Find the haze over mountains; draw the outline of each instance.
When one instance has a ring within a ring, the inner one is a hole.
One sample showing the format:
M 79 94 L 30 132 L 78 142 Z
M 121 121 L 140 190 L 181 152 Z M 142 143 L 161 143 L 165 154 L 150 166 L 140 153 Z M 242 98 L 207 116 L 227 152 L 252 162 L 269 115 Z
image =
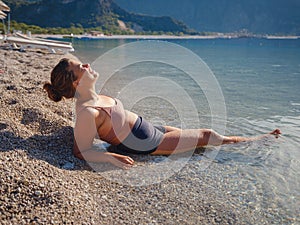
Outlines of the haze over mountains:
M 132 12 L 158 16 L 163 15 L 167 15 L 184 22 L 190 27 L 200 31 L 227 32 L 233 32 L 245 29 L 252 33 L 275 34 L 295 34 L 300 35 L 300 0 L 114 0 L 118 5 L 124 9 Z

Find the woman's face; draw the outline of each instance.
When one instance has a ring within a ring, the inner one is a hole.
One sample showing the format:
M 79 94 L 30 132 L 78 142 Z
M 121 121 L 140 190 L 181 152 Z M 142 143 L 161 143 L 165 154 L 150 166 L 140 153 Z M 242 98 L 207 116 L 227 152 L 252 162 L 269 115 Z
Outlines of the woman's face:
M 90 64 L 83 64 L 77 61 L 71 60 L 69 63 L 68 69 L 69 71 L 73 71 L 73 72 L 75 75 L 78 81 L 82 78 L 83 74 L 87 71 L 89 72 L 90 68 Z

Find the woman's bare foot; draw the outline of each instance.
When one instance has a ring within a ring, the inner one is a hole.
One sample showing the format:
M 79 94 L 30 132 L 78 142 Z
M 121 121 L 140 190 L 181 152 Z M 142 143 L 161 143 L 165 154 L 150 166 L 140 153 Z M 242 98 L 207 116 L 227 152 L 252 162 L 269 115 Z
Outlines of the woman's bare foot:
M 269 137 L 270 135 L 274 135 L 276 139 L 277 138 L 278 138 L 281 133 L 282 132 L 278 129 L 276 129 L 271 132 L 267 134 L 256 137 L 250 137 L 252 138 L 236 136 L 225 137 L 223 140 L 223 144 L 229 144 L 243 142 L 254 141 L 261 140 L 261 139 Z

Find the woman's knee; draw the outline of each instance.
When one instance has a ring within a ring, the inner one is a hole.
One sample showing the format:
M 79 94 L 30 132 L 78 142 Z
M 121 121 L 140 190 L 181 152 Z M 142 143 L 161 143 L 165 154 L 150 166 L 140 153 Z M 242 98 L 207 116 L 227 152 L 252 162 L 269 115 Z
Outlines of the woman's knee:
M 208 138 L 212 136 L 210 135 L 214 135 L 217 133 L 212 129 L 202 129 L 203 136 L 204 138 Z
M 203 138 L 210 144 L 214 144 L 218 142 L 221 142 L 223 140 L 223 136 L 222 136 L 212 129 L 203 129 Z

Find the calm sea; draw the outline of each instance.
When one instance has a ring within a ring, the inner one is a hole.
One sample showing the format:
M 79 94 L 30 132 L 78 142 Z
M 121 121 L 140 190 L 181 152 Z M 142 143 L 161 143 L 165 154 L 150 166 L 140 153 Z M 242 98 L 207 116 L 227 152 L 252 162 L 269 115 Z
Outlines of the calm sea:
M 164 40 L 188 49 L 198 55 L 209 67 L 219 82 L 225 101 L 227 113 L 226 133 L 233 135 L 253 136 L 269 132 L 276 128 L 280 128 L 283 134 L 281 138 L 247 145 L 227 146 L 222 147 L 216 158 L 217 163 L 231 165 L 235 172 L 229 171 L 223 171 L 215 176 L 228 177 L 232 183 L 237 185 L 232 187 L 230 191 L 235 193 L 246 204 L 251 205 L 258 211 L 271 209 L 277 213 L 273 223 L 291 223 L 296 222 L 300 214 L 300 89 L 300 40 L 278 40 L 256 39 L 246 39 L 180 40 Z M 139 65 L 132 65 L 120 71 L 115 71 L 120 75 L 110 81 L 104 93 L 117 96 L 119 88 L 128 83 L 127 78 L 132 81 L 143 74 L 153 75 L 158 73 L 167 74 L 169 79 L 187 80 L 183 85 L 185 89 L 189 89 L 189 94 L 196 104 L 200 117 L 200 125 L 204 127 L 210 126 L 209 122 L 209 107 L 204 94 L 191 83 L 185 77 L 184 73 L 178 69 L 153 62 L 146 62 Z M 76 50 L 75 54 L 84 62 L 91 63 L 102 54 L 118 46 L 140 40 L 73 40 L 73 44 Z M 145 99 L 145 102 L 140 102 L 131 109 L 151 120 L 157 119 L 175 126 L 177 118 L 172 111 L 172 106 L 165 105 L 154 97 Z M 138 86 L 137 90 L 145 90 L 145 87 Z M 169 93 L 176 95 L 176 88 Z M 192 127 L 192 123 L 185 126 Z

